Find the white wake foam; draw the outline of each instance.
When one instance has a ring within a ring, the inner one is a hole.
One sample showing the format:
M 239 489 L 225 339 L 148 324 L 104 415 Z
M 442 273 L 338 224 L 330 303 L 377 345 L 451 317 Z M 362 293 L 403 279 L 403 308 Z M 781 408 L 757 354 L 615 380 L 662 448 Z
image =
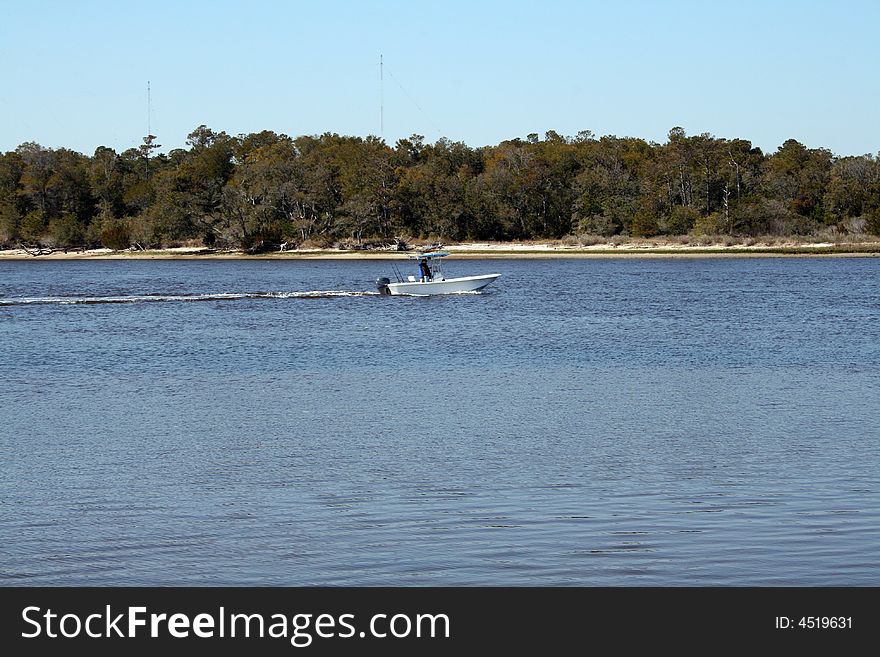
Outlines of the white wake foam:
M 245 299 L 313 299 L 346 297 L 379 296 L 379 292 L 360 291 L 318 290 L 320 291 L 266 292 L 222 293 L 172 295 L 164 294 L 109 296 L 81 296 L 0 298 L 0 306 L 35 305 L 76 305 L 99 304 L 128 304 L 158 302 L 230 301 Z

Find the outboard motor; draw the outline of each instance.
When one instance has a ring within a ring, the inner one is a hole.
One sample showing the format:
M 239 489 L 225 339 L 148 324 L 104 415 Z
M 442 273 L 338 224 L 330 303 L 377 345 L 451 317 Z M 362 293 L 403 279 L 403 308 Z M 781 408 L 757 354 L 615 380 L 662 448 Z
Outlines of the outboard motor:
M 390 295 L 390 290 L 388 286 L 390 283 L 390 279 L 387 277 L 381 277 L 376 279 L 376 286 L 378 290 L 381 295 Z

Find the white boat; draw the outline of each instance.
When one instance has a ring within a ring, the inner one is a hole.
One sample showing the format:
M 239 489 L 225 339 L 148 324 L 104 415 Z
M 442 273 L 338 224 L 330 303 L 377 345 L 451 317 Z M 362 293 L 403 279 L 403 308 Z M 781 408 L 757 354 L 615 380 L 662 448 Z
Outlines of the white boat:
M 389 278 L 383 277 L 377 279 L 376 284 L 380 293 L 384 295 L 413 295 L 420 296 L 472 292 L 480 290 L 488 285 L 501 275 L 497 273 L 453 278 L 446 278 L 442 272 L 441 259 L 451 254 L 444 251 L 432 251 L 410 256 L 411 260 L 417 261 L 419 270 L 419 276 L 410 275 L 403 281 L 400 276 L 398 282 L 391 282 Z

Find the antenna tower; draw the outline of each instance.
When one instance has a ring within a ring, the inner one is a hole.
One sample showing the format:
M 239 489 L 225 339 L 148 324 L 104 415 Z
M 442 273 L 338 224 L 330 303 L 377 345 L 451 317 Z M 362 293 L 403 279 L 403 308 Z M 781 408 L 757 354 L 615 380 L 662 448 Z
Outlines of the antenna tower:
M 380 137 L 384 138 L 384 82 L 383 59 L 383 55 L 380 53 Z

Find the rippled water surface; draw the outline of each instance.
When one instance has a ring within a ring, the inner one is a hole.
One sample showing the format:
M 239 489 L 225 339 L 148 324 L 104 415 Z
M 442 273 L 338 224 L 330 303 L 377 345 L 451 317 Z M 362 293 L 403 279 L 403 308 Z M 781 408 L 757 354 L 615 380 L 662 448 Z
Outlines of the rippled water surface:
M 503 273 L 485 293 L 431 298 L 379 297 L 371 281 L 392 271 L 390 261 L 36 261 L 0 262 L 0 585 L 880 585 L 880 259 L 765 259 L 449 261 L 448 274 Z

